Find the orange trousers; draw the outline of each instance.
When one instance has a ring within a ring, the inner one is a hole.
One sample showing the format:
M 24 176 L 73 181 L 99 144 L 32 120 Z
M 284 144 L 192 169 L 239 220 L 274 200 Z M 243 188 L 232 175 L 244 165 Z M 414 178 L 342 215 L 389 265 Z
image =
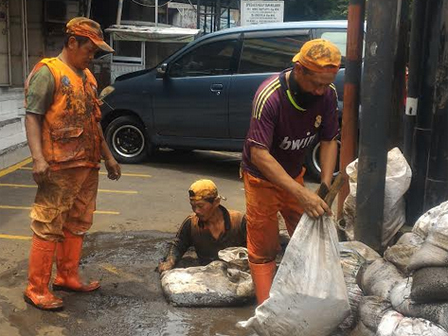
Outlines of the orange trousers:
M 247 238 L 248 257 L 250 262 L 258 264 L 267 263 L 275 260 L 277 254 L 280 250 L 279 237 L 279 230 L 277 212 L 282 213 L 289 234 L 291 237 L 304 211 L 298 202 L 291 194 L 268 181 L 255 177 L 244 171 L 243 176 L 245 190 L 246 202 Z M 295 180 L 302 185 L 304 185 L 303 177 L 305 170 L 304 168 L 301 173 Z
M 30 216 L 32 220 L 31 227 L 32 231 L 39 237 L 45 240 L 58 242 L 64 240 L 64 229 L 69 231 L 75 235 L 84 235 L 90 228 L 93 221 L 93 213 L 96 208 L 96 199 L 97 195 L 99 170 L 95 168 L 79 167 L 75 168 L 65 169 L 50 172 L 49 178 L 41 184 L 38 188 Z

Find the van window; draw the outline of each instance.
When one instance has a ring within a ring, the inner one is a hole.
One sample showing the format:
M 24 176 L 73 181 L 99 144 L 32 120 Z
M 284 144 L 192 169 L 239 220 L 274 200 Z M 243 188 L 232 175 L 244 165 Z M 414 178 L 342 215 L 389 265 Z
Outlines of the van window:
M 190 52 L 182 56 L 170 64 L 169 76 L 174 77 L 192 77 L 201 76 L 224 75 L 232 73 L 232 59 L 235 48 L 237 44 L 237 39 L 233 40 L 228 40 L 205 44 L 201 45 Z
M 238 73 L 242 74 L 257 73 L 279 72 L 286 68 L 290 67 L 292 64 L 291 60 L 305 42 L 309 40 L 309 35 L 298 35 L 296 36 L 282 36 L 261 38 L 248 38 L 244 40 L 239 69 Z
M 330 41 L 336 45 L 339 49 L 341 52 L 341 56 L 344 57 L 346 56 L 347 35 L 347 32 L 344 30 L 345 31 L 323 31 L 320 36 L 320 38 Z

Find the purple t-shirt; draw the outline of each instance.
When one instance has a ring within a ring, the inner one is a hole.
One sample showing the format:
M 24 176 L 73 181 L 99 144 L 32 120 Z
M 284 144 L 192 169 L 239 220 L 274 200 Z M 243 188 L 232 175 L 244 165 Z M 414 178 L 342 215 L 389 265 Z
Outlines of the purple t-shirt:
M 330 141 L 338 135 L 339 129 L 337 107 L 337 95 L 333 83 L 324 94 L 316 99 L 305 109 L 299 106 L 297 102 L 288 98 L 287 86 L 285 76 L 288 69 L 281 73 L 271 77 L 262 83 L 255 94 L 252 106 L 252 116 L 248 133 L 244 144 L 242 165 L 244 170 L 257 177 L 266 179 L 251 161 L 250 154 L 250 148 L 255 145 L 266 148 L 291 177 L 295 178 L 300 174 L 307 149 L 314 140 L 319 139 L 325 141 Z

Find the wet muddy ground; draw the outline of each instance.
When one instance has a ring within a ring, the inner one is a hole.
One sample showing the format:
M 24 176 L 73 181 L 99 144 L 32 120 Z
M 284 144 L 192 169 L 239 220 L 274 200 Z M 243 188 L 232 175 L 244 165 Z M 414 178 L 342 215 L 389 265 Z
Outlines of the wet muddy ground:
M 224 308 L 184 308 L 174 307 L 167 303 L 162 293 L 159 276 L 155 269 L 163 254 L 165 243 L 173 237 L 185 217 L 191 212 L 187 191 L 192 182 L 200 178 L 212 178 L 222 194 L 228 199 L 222 204 L 231 209 L 245 211 L 245 205 L 243 185 L 238 176 L 241 154 L 198 151 L 180 154 L 174 151 L 161 151 L 149 161 L 138 165 L 122 165 L 123 177 L 117 182 L 107 180 L 104 170 L 100 171 L 100 191 L 98 195 L 97 209 L 105 212 L 94 216 L 94 224 L 86 239 L 82 264 L 82 273 L 88 278 L 101 280 L 102 286 L 97 292 L 88 294 L 60 293 L 66 304 L 65 310 L 57 313 L 43 312 L 28 305 L 23 301 L 22 294 L 27 282 L 28 256 L 31 236 L 29 212 L 36 190 L 31 174 L 31 163 L 6 174 L 0 172 L 0 336 L 106 336 L 110 335 L 131 336 L 149 335 L 153 336 L 205 336 L 209 335 L 246 336 L 245 332 L 235 326 L 236 322 L 247 319 L 253 314 L 255 306 Z M 311 190 L 315 190 L 318 185 L 307 183 Z
M 64 300 L 66 307 L 62 312 L 44 312 L 28 306 L 13 309 L 0 298 L 0 305 L 11 326 L 20 330 L 20 336 L 43 335 L 105 335 L 137 336 L 142 335 L 166 336 L 171 335 L 199 336 L 214 335 L 242 336 L 249 334 L 234 326 L 238 321 L 249 318 L 254 310 L 254 306 L 219 308 L 196 308 L 174 307 L 166 302 L 160 286 L 159 275 L 155 269 L 166 247 L 166 240 L 172 238 L 172 234 L 149 231 L 143 232 L 109 233 L 93 233 L 86 238 L 81 269 L 85 278 L 100 278 L 102 286 L 98 291 L 88 294 L 58 292 Z M 22 263 L 0 275 L 0 287 L 9 288 L 19 295 L 26 280 L 26 267 Z M 7 335 L 0 331 L 0 335 Z

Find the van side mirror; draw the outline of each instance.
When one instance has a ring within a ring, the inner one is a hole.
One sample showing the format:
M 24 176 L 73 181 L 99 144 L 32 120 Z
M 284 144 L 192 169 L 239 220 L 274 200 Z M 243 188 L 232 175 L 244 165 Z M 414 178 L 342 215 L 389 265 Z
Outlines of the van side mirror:
M 157 67 L 157 71 L 158 77 L 164 77 L 166 74 L 168 68 L 168 64 L 167 63 L 163 63 Z

